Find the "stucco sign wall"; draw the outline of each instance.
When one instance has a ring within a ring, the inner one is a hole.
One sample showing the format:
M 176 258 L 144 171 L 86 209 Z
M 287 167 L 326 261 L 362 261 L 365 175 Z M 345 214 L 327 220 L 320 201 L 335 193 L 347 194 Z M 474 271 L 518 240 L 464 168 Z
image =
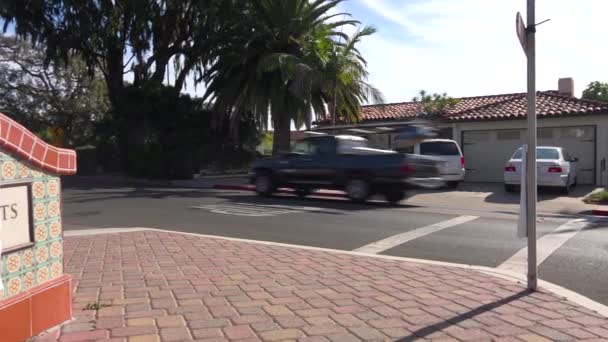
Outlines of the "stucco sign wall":
M 71 276 L 63 272 L 63 246 L 61 204 L 61 175 L 76 173 L 76 155 L 74 151 L 55 147 L 46 143 L 24 127 L 7 116 L 0 113 L 0 242 L 2 246 L 0 253 L 0 333 L 0 342 L 17 342 L 24 341 L 71 318 L 72 313 L 71 300 Z

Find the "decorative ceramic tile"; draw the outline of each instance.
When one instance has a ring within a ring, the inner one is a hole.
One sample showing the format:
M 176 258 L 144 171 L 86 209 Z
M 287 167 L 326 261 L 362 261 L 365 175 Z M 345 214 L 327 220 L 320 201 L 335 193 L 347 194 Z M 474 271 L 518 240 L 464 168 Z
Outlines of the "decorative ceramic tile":
M 53 258 L 57 258 L 61 256 L 62 254 L 62 243 L 58 241 L 56 241 L 51 244 L 50 253 L 51 257 Z
M 31 288 L 35 283 L 35 280 L 34 273 L 30 271 L 31 272 L 27 272 L 22 278 L 22 286 L 24 290 Z
M 54 201 L 49 202 L 47 206 L 47 214 L 50 219 L 58 217 L 60 214 L 60 206 L 58 201 L 56 200 L 52 200 Z
M 42 172 L 41 172 L 37 170 L 32 170 L 33 177 L 35 178 L 39 178 L 43 176 Z
M 10 180 L 15 178 L 16 174 L 16 167 L 14 162 L 12 161 L 4 161 L 1 168 L 2 176 L 4 179 L 8 179 Z
M 8 256 L 6 266 L 8 274 L 9 273 L 16 273 L 14 272 L 20 271 L 19 270 L 21 266 L 21 259 L 18 253 L 13 253 Z
M 38 242 L 43 241 L 47 239 L 47 228 L 45 224 L 40 224 L 36 226 L 35 231 L 35 241 Z
M 59 184 L 58 180 L 54 179 L 53 180 L 49 180 L 47 183 L 47 194 L 52 197 L 55 197 L 59 195 Z
M 47 266 L 43 266 L 38 270 L 37 275 L 37 279 L 39 284 L 44 282 L 48 280 L 49 278 L 49 271 Z
M 47 213 L 46 210 L 46 205 L 43 203 L 38 203 L 34 204 L 34 219 L 37 221 L 44 221 L 46 218 Z
M 41 199 L 45 197 L 46 191 L 45 183 L 41 181 L 38 181 L 33 183 L 32 190 L 32 195 L 34 199 Z
M 62 263 L 60 262 L 53 262 L 51 266 L 51 278 L 55 278 L 59 277 L 62 273 Z
M 60 221 L 55 221 L 50 224 L 50 234 L 51 238 L 55 238 L 59 236 L 61 233 L 61 225 Z
M 12 296 L 18 294 L 20 291 L 21 293 L 21 280 L 19 277 L 15 277 L 8 280 L 8 292 L 9 296 Z
M 25 165 L 21 164 L 19 164 L 18 167 L 19 178 L 28 178 L 29 176 L 29 170 Z
M 49 254 L 48 248 L 45 246 L 41 246 L 36 249 L 36 261 L 39 263 L 43 263 L 48 260 Z
M 29 268 L 33 265 L 34 255 L 31 249 L 28 249 L 24 251 L 22 255 L 22 261 L 24 268 Z

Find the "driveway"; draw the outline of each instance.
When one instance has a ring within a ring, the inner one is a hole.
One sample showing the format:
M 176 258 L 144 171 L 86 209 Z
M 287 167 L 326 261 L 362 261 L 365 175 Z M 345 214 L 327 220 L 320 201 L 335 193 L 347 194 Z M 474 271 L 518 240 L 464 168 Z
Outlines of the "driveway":
M 520 193 L 506 193 L 502 183 L 463 183 L 455 190 L 444 189 L 433 191 L 414 191 L 407 200 L 407 204 L 423 206 L 430 206 L 446 208 L 500 212 L 519 212 Z M 564 195 L 554 189 L 539 189 L 538 196 L 538 213 L 570 215 L 574 214 L 588 214 L 594 209 L 601 209 L 602 206 L 584 204 L 582 200 L 586 195 L 595 189 L 595 187 L 582 185 L 573 189 L 569 195 Z

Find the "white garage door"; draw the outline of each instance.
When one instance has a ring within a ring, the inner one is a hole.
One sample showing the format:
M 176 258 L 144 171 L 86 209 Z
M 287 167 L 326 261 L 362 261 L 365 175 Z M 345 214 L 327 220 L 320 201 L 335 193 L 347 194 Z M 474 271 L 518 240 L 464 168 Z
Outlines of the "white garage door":
M 466 180 L 476 182 L 502 182 L 504 165 L 516 149 L 525 143 L 525 130 L 499 130 L 495 131 L 463 131 L 463 152 L 465 157 L 466 175 Z M 573 156 L 579 158 L 578 169 L 578 180 L 580 184 L 594 184 L 595 178 L 595 127 L 591 126 L 575 127 L 541 128 L 538 132 L 538 145 L 553 146 L 562 146 Z

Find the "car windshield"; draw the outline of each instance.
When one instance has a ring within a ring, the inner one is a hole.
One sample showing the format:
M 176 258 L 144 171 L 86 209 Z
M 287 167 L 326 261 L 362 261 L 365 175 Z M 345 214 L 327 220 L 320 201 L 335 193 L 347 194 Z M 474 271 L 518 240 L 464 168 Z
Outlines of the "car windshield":
M 420 144 L 420 154 L 424 155 L 439 156 L 449 155 L 451 156 L 460 155 L 460 152 L 456 144 L 452 142 L 425 142 Z
M 537 148 L 536 158 L 539 159 L 551 159 L 555 160 L 559 159 L 559 153 L 558 149 L 552 148 Z M 520 147 L 514 154 L 512 158 L 513 159 L 522 159 L 522 150 Z

